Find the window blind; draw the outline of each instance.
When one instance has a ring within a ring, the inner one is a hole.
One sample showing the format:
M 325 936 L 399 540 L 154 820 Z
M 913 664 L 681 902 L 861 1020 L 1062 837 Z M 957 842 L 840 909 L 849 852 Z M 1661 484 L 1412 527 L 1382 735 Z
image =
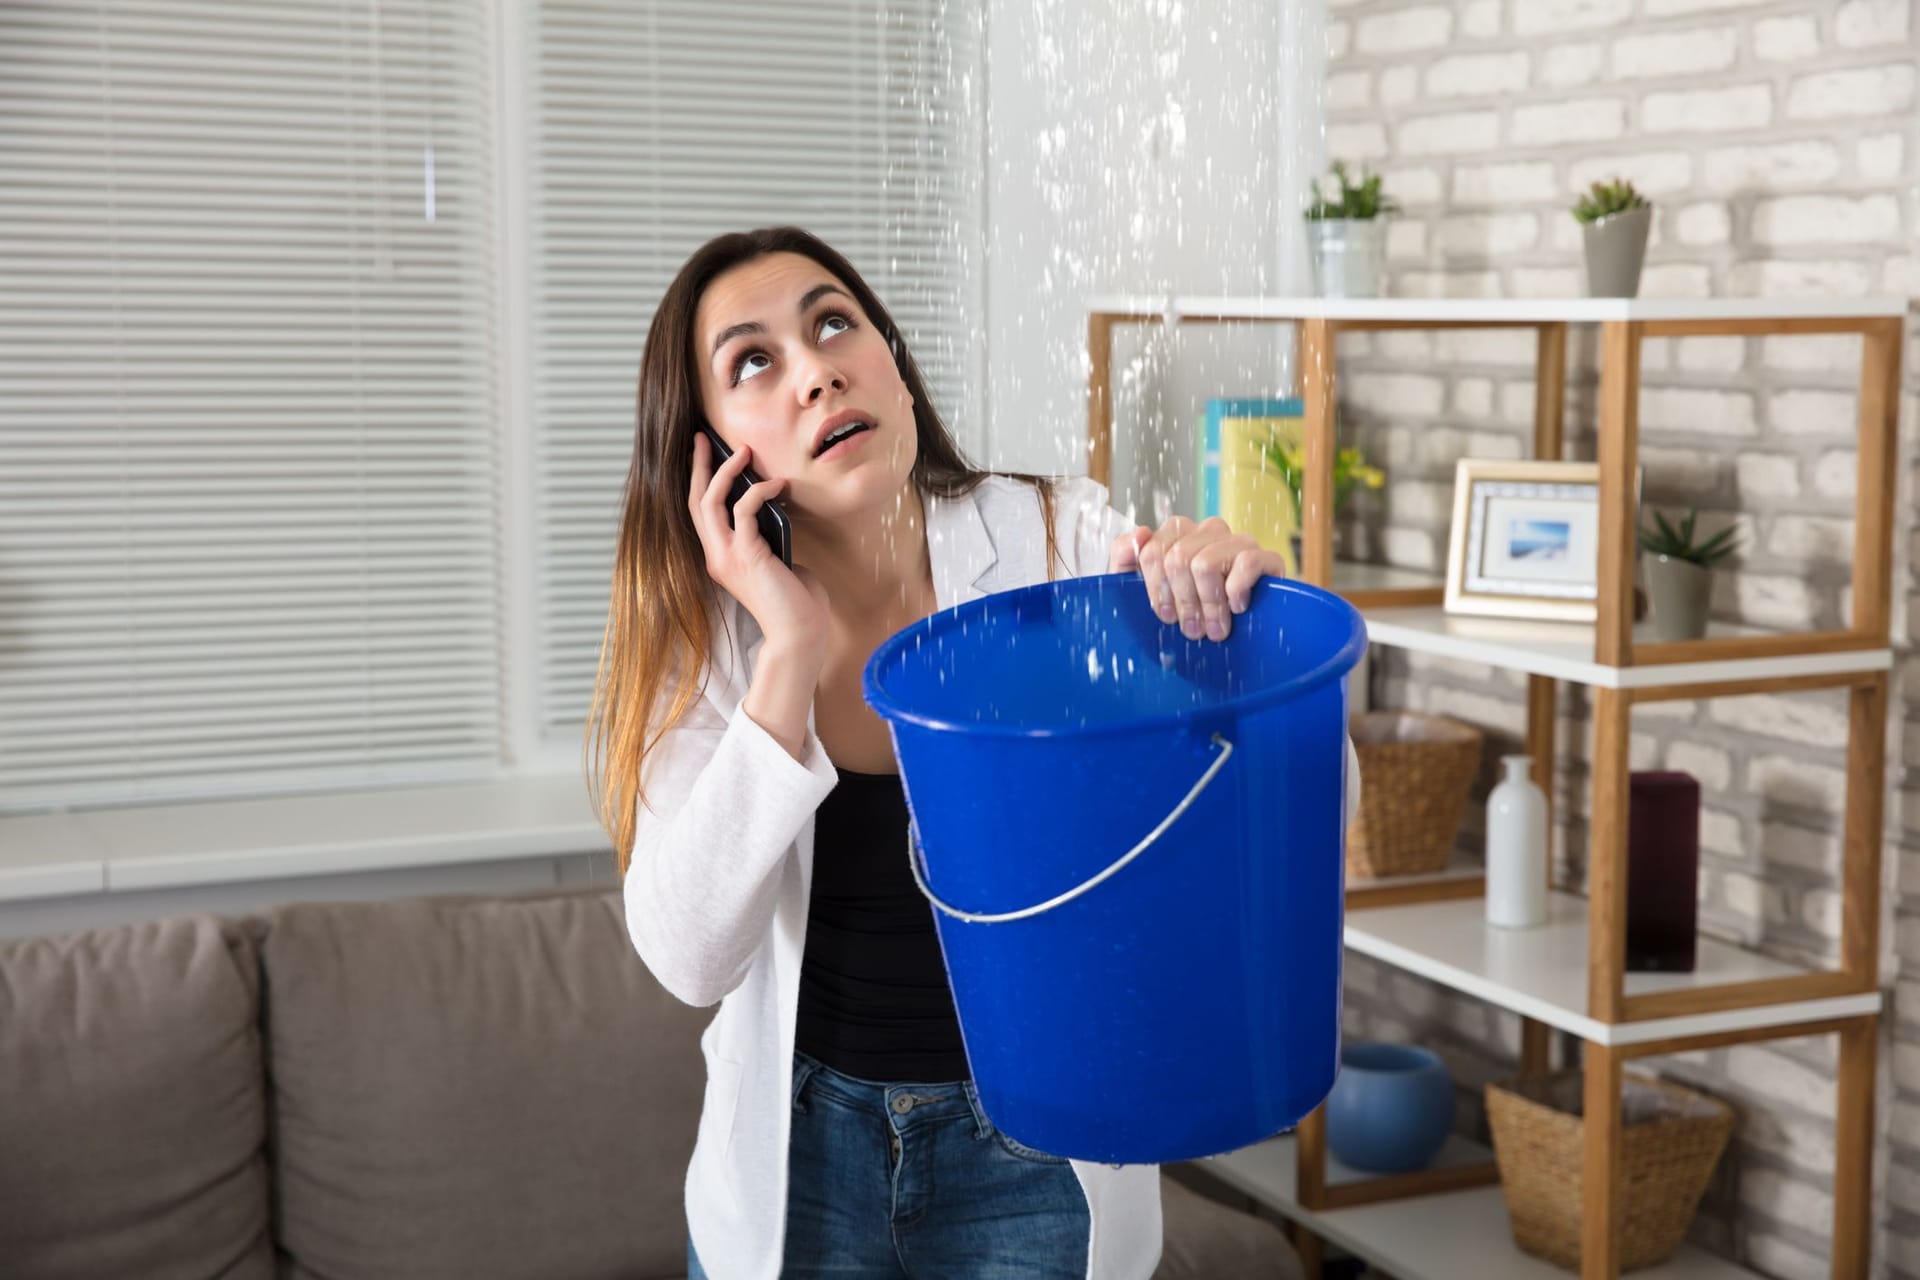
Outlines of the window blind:
M 454 0 L 122 0 L 0 5 L 0 792 L 0 809 L 410 781 L 468 774 L 497 765 L 500 736 L 490 60 L 485 8 Z
M 534 667 L 536 736 L 564 762 L 576 759 L 602 624 L 638 356 L 652 307 L 680 260 L 716 231 L 788 220 L 810 227 L 851 257 L 894 309 L 953 426 L 966 439 L 978 401 L 980 14 L 969 6 L 752 3 L 718 12 L 696 4 L 507 4 L 509 49 L 496 49 L 492 9 L 451 0 L 123 1 L 0 5 L 0 547 L 0 811 L 437 780 L 496 771 L 503 755 L 505 661 Z M 532 422 L 508 421 L 499 403 L 496 197 L 503 179 L 528 194 L 530 263 Z M 500 632 L 507 540 L 532 547 L 535 651 L 507 653 Z M 495 57 L 524 60 L 532 85 L 528 156 L 501 154 Z M 532 528 L 502 528 L 503 431 L 530 444 L 536 489 Z
M 628 7 L 554 0 L 539 6 L 534 34 L 533 387 L 541 729 L 548 746 L 577 754 L 599 655 L 622 487 L 632 448 L 634 383 L 651 312 L 680 264 L 713 234 L 779 223 L 801 224 L 843 253 L 871 284 L 900 324 L 950 428 L 965 439 L 978 401 L 978 273 L 981 242 L 979 100 L 983 40 L 978 6 L 923 0 L 828 0 L 802 5 L 766 0 L 660 0 Z

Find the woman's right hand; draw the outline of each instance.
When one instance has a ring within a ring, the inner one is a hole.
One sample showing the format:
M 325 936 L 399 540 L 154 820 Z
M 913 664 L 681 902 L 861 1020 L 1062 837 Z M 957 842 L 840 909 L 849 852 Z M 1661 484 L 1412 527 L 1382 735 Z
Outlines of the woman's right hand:
M 824 666 L 828 639 L 828 598 L 824 586 L 803 567 L 788 568 L 760 534 L 757 521 L 758 509 L 784 489 L 785 481 L 764 480 L 751 486 L 735 507 L 730 528 L 726 501 L 737 475 L 750 464 L 751 450 L 743 444 L 715 470 L 712 466 L 712 449 L 703 432 L 695 433 L 688 506 L 705 554 L 707 572 L 754 616 L 771 650 L 794 662 Z

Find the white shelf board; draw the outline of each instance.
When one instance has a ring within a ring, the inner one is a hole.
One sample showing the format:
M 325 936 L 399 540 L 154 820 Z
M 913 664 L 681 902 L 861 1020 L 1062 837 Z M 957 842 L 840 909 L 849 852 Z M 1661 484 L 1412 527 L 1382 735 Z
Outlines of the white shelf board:
M 1511 322 L 1517 324 L 1560 322 L 1816 319 L 1906 316 L 1909 304 L 1905 298 L 1890 296 L 1777 298 L 1455 298 L 1427 299 L 1409 298 L 1349 299 L 1182 295 L 1097 295 L 1087 300 L 1088 311 L 1256 320 L 1312 318 L 1430 322 Z
M 1616 667 L 1594 662 L 1594 627 L 1590 624 L 1453 615 L 1439 605 L 1373 608 L 1362 611 L 1371 642 L 1598 687 L 1620 689 L 1649 688 L 1696 683 L 1887 670 L 1892 668 L 1892 649 L 1870 649 Z M 1763 629 L 1716 623 L 1709 626 L 1708 639 L 1774 634 Z
M 1684 1036 L 1775 1026 L 1876 1012 L 1882 1003 L 1878 992 L 1612 1024 L 1588 1016 L 1587 902 L 1578 896 L 1557 892 L 1550 895 L 1548 923 L 1531 930 L 1498 929 L 1484 923 L 1484 900 L 1475 898 L 1366 909 L 1346 915 L 1345 944 L 1353 950 L 1481 1000 L 1603 1045 L 1626 1045 Z M 1801 975 L 1808 970 L 1701 935 L 1693 973 L 1628 973 L 1624 984 L 1628 996 L 1676 991 Z
M 1614 668 L 1594 661 L 1594 626 L 1590 624 L 1448 614 L 1442 605 L 1373 607 L 1363 610 L 1371 642 L 1599 687 L 1644 688 L 1691 683 L 1892 669 L 1891 648 Z M 1332 588 L 1342 594 L 1366 591 L 1442 588 L 1445 580 L 1429 572 L 1370 563 L 1335 561 Z M 1714 622 L 1709 628 L 1708 639 L 1781 634 L 1762 628 Z M 1644 642 L 1647 638 L 1642 628 L 1635 635 Z
M 1333 589 L 1340 593 L 1367 591 L 1426 589 L 1444 586 L 1443 581 L 1431 573 L 1381 564 L 1337 560 L 1333 567 Z
M 1295 1139 L 1285 1135 L 1233 1153 L 1194 1162 L 1191 1166 L 1402 1280 L 1566 1280 L 1571 1273 L 1521 1252 L 1513 1243 L 1502 1191 L 1495 1185 L 1322 1211 L 1305 1210 L 1296 1200 Z M 1668 1262 L 1631 1273 L 1635 1280 L 1758 1280 L 1756 1274 L 1691 1246 L 1683 1246 Z M 1492 1158 L 1488 1148 L 1454 1137 L 1436 1164 L 1471 1163 Z M 1355 1176 L 1329 1161 L 1329 1182 Z
M 0 818 L 0 900 L 125 891 L 606 852 L 610 845 L 593 812 L 584 779 L 576 773 L 513 776 L 478 782 L 84 810 Z

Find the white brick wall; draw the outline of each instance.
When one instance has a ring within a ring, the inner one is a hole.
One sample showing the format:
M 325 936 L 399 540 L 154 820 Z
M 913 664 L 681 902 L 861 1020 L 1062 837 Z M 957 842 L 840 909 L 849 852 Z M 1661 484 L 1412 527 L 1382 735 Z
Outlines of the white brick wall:
M 1911 62 L 1880 67 L 1818 73 L 1793 81 L 1787 98 L 1787 114 L 1792 119 L 1809 120 L 1866 117 L 1881 121 L 1904 116 L 1913 107 L 1916 70 Z
M 1514 22 L 1516 33 L 1524 37 L 1547 37 L 1577 29 L 1615 26 L 1624 23 L 1630 15 L 1632 6 L 1630 0 L 1529 0 L 1515 7 Z
M 1911 9 L 1910 0 L 1849 0 L 1840 6 L 1835 23 L 1836 42 L 1843 47 L 1852 48 L 1905 43 L 1909 35 Z
M 1782 435 L 1824 436 L 1852 440 L 1857 429 L 1858 397 L 1851 393 L 1804 389 L 1790 389 L 1772 393 L 1767 399 L 1767 420 L 1770 430 Z
M 1761 19 L 1752 25 L 1752 40 L 1755 53 L 1761 60 L 1773 62 L 1800 60 L 1817 54 L 1821 45 L 1817 18 L 1807 15 L 1796 16 Z
M 1529 79 L 1529 55 L 1524 52 L 1497 53 L 1440 58 L 1427 69 L 1424 84 L 1426 94 L 1431 97 L 1462 97 L 1512 93 L 1525 89 Z
M 1628 175 L 1657 203 L 1643 294 L 1671 296 L 1920 292 L 1920 37 L 1915 0 L 1512 0 L 1361 0 L 1341 5 L 1332 26 L 1328 135 L 1366 151 L 1407 209 L 1392 237 L 1391 291 L 1404 296 L 1545 296 L 1583 291 L 1579 230 L 1567 207 L 1590 182 Z M 1650 341 L 1643 353 L 1642 453 L 1648 502 L 1667 512 L 1699 504 L 1705 523 L 1738 522 L 1744 548 L 1716 585 L 1717 615 L 1787 628 L 1843 624 L 1852 554 L 1859 341 L 1808 336 Z M 1702 780 L 1702 919 L 1706 928 L 1790 959 L 1824 963 L 1836 953 L 1846 702 L 1842 693 L 1652 705 L 1636 711 L 1630 750 L 1638 763 L 1686 770 Z M 1522 456 L 1531 433 L 1533 337 L 1527 333 L 1386 334 L 1342 351 L 1343 430 L 1390 464 L 1389 484 L 1363 541 L 1391 562 L 1436 568 L 1444 557 L 1456 456 Z M 1689 1054 L 1671 1068 L 1737 1107 L 1741 1124 L 1694 1233 L 1699 1242 L 1771 1277 L 1825 1276 L 1830 1245 L 1833 1051 L 1830 1038 Z M 1911 732 L 1904 694 L 1893 732 L 1903 763 L 1890 804 L 1889 986 L 1874 1275 L 1920 1280 L 1920 1137 L 1920 756 L 1920 720 Z M 1515 1047 L 1512 1019 L 1355 959 L 1346 1013 L 1355 1034 L 1416 1036 L 1438 1047 L 1464 1082 L 1506 1071 Z M 1381 700 L 1473 719 L 1512 750 L 1524 728 L 1524 684 L 1503 674 L 1384 652 L 1374 666 Z M 1587 791 L 1585 696 L 1563 696 L 1557 842 L 1562 877 L 1584 874 Z M 1596 346 L 1590 333 L 1569 344 L 1568 442 L 1573 456 L 1592 457 Z M 1901 492 L 1910 492 L 1920 367 L 1920 322 L 1907 354 Z M 1920 626 L 1920 595 L 1903 575 L 1895 607 L 1903 626 Z M 1920 559 L 1920 527 L 1903 506 L 1899 542 Z M 1463 1115 L 1478 1116 L 1472 1088 L 1462 1088 Z M 1920 699 L 1920 677 L 1896 686 Z
M 1683 191 L 1691 187 L 1695 165 L 1691 155 L 1669 151 L 1638 154 L 1616 148 L 1601 156 L 1594 156 L 1583 150 L 1574 152 L 1568 159 L 1568 176 L 1565 190 L 1575 196 L 1596 181 L 1610 180 L 1623 175 L 1630 169 L 1636 186 L 1651 199 Z M 1564 212 L 1571 199 L 1562 199 L 1560 212 Z
M 1610 140 L 1620 137 L 1625 128 L 1626 103 L 1619 98 L 1584 98 L 1512 108 L 1511 142 L 1522 145 L 1553 144 Z
M 1549 161 L 1479 165 L 1463 164 L 1455 168 L 1450 198 L 1455 205 L 1495 204 L 1511 201 L 1550 201 L 1559 199 L 1560 187 L 1555 165 Z
M 1648 133 L 1723 133 L 1769 123 L 1773 112 L 1773 89 L 1768 84 L 1747 84 L 1728 88 L 1658 92 L 1647 94 L 1641 101 L 1640 125 Z
M 1500 141 L 1500 117 L 1497 111 L 1438 113 L 1411 120 L 1400 127 L 1398 142 L 1400 152 L 1409 156 L 1492 150 Z
M 1776 246 L 1816 246 L 1855 243 L 1879 244 L 1898 240 L 1902 221 L 1899 199 L 1889 193 L 1856 198 L 1813 196 L 1791 196 L 1757 202 L 1753 213 L 1752 236 L 1758 244 Z
M 1828 141 L 1799 141 L 1753 144 L 1711 149 L 1704 156 L 1704 175 L 1708 189 L 1729 194 L 1757 189 L 1765 191 L 1826 184 L 1841 172 L 1844 162 L 1840 149 Z
M 1603 47 L 1595 42 L 1552 46 L 1541 55 L 1540 70 L 1540 83 L 1548 87 L 1563 88 L 1589 84 L 1598 78 L 1604 62 Z
M 1695 433 L 1744 437 L 1755 435 L 1757 430 L 1754 398 L 1751 393 L 1689 387 L 1654 387 L 1643 392 L 1640 406 L 1642 429 L 1662 432 Z M 1785 492 L 1797 491 L 1797 484 L 1789 484 Z
M 1363 54 L 1389 54 L 1436 48 L 1446 45 L 1452 33 L 1454 16 L 1451 8 L 1446 6 L 1426 6 L 1398 10 L 1362 18 L 1358 21 L 1354 42 L 1356 51 Z
M 1502 22 L 1502 0 L 1469 0 L 1460 9 L 1461 19 L 1460 30 L 1463 35 L 1475 38 L 1493 37 L 1500 34 Z
M 1749 790 L 1773 803 L 1803 806 L 1819 813 L 1837 812 L 1844 807 L 1846 778 L 1844 769 L 1814 763 L 1804 758 L 1772 755 L 1752 759 L 1747 766 L 1746 783 Z
M 1690 76 L 1723 71 L 1732 66 L 1738 54 L 1740 33 L 1732 27 L 1703 27 L 1652 32 L 1620 37 L 1612 46 L 1609 68 L 1613 79 Z
M 1784 515 L 1775 518 L 1765 547 L 1770 553 L 1794 560 L 1827 560 L 1842 561 L 1851 558 L 1854 526 L 1850 520 L 1808 516 Z
M 1723 245 L 1729 241 L 1732 229 L 1731 216 L 1727 206 L 1720 202 L 1702 202 L 1683 206 L 1674 218 L 1674 230 L 1680 243 L 1688 246 L 1711 247 Z
M 1815 466 L 1814 483 L 1816 491 L 1820 496 L 1837 500 L 1851 501 L 1857 495 L 1859 459 L 1855 450 L 1829 450 L 1821 455 Z
M 1844 749 L 1847 737 L 1847 720 L 1844 705 L 1838 696 L 1804 694 L 1791 696 L 1722 698 L 1704 704 L 1709 720 L 1755 738 L 1773 740 L 1761 746 L 1776 746 L 1782 743 L 1832 750 Z

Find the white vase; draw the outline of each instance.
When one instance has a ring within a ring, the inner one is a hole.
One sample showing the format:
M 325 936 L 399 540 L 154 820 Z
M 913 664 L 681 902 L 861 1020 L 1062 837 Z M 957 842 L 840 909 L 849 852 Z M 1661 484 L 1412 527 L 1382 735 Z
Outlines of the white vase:
M 1505 776 L 1489 794 L 1486 827 L 1486 876 L 1485 909 L 1488 924 L 1503 928 L 1532 928 L 1547 922 L 1547 804 L 1544 792 L 1529 777 L 1531 758 L 1525 755 L 1502 756 Z

